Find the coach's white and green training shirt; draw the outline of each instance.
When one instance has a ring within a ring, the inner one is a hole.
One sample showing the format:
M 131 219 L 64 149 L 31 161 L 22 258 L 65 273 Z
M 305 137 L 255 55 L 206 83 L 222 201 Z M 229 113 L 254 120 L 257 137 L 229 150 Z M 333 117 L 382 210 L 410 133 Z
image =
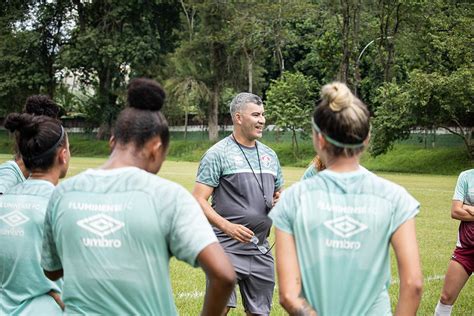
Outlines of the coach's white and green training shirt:
M 46 278 L 40 265 L 42 244 L 44 218 L 49 198 L 54 189 L 54 185 L 48 181 L 29 179 L 9 189 L 4 195 L 0 196 L 0 315 L 22 314 L 43 315 L 62 314 L 61 310 L 52 297 L 46 294 L 51 290 L 60 292 L 58 285 Z
M 177 315 L 169 275 L 169 260 L 172 255 L 196 267 L 198 254 L 207 246 L 217 241 L 199 205 L 189 192 L 177 184 L 134 167 L 127 167 L 110 170 L 88 170 L 60 184 L 52 195 L 46 216 L 42 263 L 44 269 L 48 271 L 64 270 L 63 300 L 66 306 L 66 313 L 113 315 Z
M 4 193 L 10 188 L 21 182 L 25 181 L 25 178 L 21 170 L 15 161 L 11 160 L 12 161 L 7 161 L 1 164 L 0 165 L 0 194 Z
M 232 136 L 228 136 L 217 143 L 208 150 L 201 160 L 198 170 L 196 181 L 214 188 L 212 195 L 212 206 L 219 215 L 233 223 L 243 225 L 252 230 L 265 247 L 269 247 L 267 239 L 272 224 L 267 214 L 269 210 L 266 206 L 262 191 L 264 191 L 267 201 L 272 203 L 274 192 L 280 189 L 283 184 L 283 179 L 280 164 L 276 154 L 271 148 L 257 141 L 255 147 L 241 146 L 242 151 L 234 140 Z M 222 246 L 226 252 L 249 255 L 260 255 L 261 253 L 253 243 L 242 243 L 225 234 L 214 226 L 214 231 Z
M 304 296 L 320 315 L 391 315 L 388 291 L 390 279 L 389 245 L 392 235 L 402 223 L 415 216 L 419 210 L 419 203 L 400 186 L 378 177 L 361 166 L 357 171 L 346 173 L 336 173 L 330 170 L 325 170 L 308 179 L 294 185 L 283 193 L 281 199 L 269 215 L 278 229 L 293 235 L 296 244 L 298 260 L 301 272 Z

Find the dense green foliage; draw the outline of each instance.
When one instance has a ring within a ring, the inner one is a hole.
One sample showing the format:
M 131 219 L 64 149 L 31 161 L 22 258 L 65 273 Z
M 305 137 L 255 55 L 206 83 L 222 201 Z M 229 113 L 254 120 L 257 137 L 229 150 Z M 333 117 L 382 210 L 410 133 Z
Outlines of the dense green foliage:
M 308 119 L 312 114 L 318 89 L 318 86 L 314 79 L 307 77 L 299 72 L 294 73 L 285 73 L 277 80 L 273 80 L 267 92 L 266 112 L 269 113 L 267 119 L 271 121 L 278 127 L 286 131 L 291 132 L 293 149 L 298 157 L 299 151 L 297 139 L 297 134 L 300 132 L 307 136 L 311 130 L 310 120 Z
M 308 105 L 316 100 L 312 89 L 333 80 L 345 81 L 369 107 L 374 116 L 372 153 L 376 156 L 387 151 L 396 140 L 405 138 L 414 127 L 432 129 L 443 128 L 462 137 L 468 152 L 473 158 L 473 78 L 472 29 L 473 8 L 470 1 L 446 0 L 352 0 L 330 1 L 198 1 L 190 0 L 160 1 L 120 0 L 98 1 L 66 0 L 47 1 L 14 0 L 0 2 L 0 115 L 20 109 L 27 96 L 34 93 L 49 93 L 70 113 L 81 112 L 96 126 L 101 127 L 99 137 L 105 138 L 114 119 L 124 104 L 124 91 L 129 78 L 140 76 L 152 77 L 163 83 L 170 94 L 164 110 L 174 124 L 185 125 L 195 123 L 208 125 L 208 140 L 217 141 L 219 125 L 229 122 L 227 103 L 236 92 L 250 91 L 261 95 L 270 102 L 269 123 L 290 131 L 299 122 L 304 132 L 309 124 Z M 286 94 L 298 86 L 307 90 L 296 97 Z M 297 83 L 298 76 L 304 77 L 309 83 Z M 291 125 L 284 117 L 294 117 Z
M 386 152 L 397 139 L 406 138 L 413 127 L 421 127 L 429 129 L 443 128 L 456 135 L 462 139 L 470 157 L 474 160 L 474 91 L 473 50 L 468 44 L 472 39 L 473 34 L 472 25 L 472 6 L 459 4 L 451 5 L 442 1 L 432 1 L 423 6 L 415 9 L 425 15 L 429 14 L 430 18 L 420 20 L 414 25 L 409 26 L 412 31 L 422 29 L 427 31 L 415 36 L 407 36 L 402 39 L 404 47 L 402 53 L 406 54 L 416 66 L 407 73 L 407 80 L 386 82 L 378 89 L 374 102 L 378 105 L 375 111 L 374 130 L 372 153 L 376 155 Z M 417 53 L 422 56 L 419 60 L 415 57 Z

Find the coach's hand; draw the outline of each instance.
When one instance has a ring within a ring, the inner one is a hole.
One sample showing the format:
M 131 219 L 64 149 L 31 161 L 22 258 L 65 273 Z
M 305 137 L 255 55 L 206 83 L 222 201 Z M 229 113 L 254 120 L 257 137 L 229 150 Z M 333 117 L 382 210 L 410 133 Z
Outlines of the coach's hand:
M 251 231 L 251 230 L 244 226 L 239 224 L 234 224 L 229 222 L 225 227 L 223 231 L 224 233 L 234 239 L 238 240 L 239 242 L 246 243 L 250 242 L 251 237 L 255 234 Z
M 274 193 L 273 198 L 273 206 L 275 206 L 275 204 L 279 201 L 281 193 L 282 192 L 278 191 Z

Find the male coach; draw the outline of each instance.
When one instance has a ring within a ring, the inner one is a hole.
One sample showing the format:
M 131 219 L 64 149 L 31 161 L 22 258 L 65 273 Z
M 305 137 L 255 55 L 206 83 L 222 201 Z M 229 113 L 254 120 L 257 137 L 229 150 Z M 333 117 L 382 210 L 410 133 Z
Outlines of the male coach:
M 267 215 L 274 203 L 278 200 L 283 181 L 281 169 L 277 156 L 274 151 L 257 140 L 261 138 L 265 123 L 264 108 L 261 98 L 251 93 L 240 93 L 231 101 L 230 110 L 233 122 L 233 133 L 210 148 L 203 157 L 200 163 L 193 194 L 200 204 L 222 246 L 233 264 L 236 272 L 243 303 L 247 315 L 270 315 L 274 285 L 274 262 L 267 239 L 272 225 L 271 219 Z M 228 309 L 236 307 L 237 300 L 235 290 L 228 303 Z M 212 194 L 212 205 L 207 201 Z

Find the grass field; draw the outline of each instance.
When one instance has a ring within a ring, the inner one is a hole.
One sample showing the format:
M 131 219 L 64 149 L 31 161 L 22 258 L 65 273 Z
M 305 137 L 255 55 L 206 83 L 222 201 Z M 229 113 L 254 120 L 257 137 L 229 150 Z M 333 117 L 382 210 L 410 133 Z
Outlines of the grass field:
M 448 262 L 456 241 L 458 222 L 450 218 L 449 212 L 452 194 L 456 181 L 456 176 L 418 175 L 386 173 L 379 173 L 379 175 L 404 186 L 421 204 L 422 208 L 417 220 L 417 232 L 421 255 L 424 278 L 424 292 L 418 315 L 432 315 L 439 296 Z M 205 284 L 204 275 L 201 270 L 192 268 L 173 259 L 170 265 L 172 281 L 175 296 L 176 304 L 181 315 L 198 315 L 202 303 Z M 198 163 L 166 161 L 159 175 L 179 183 L 191 191 L 193 185 Z M 474 282 L 471 278 L 464 288 L 453 310 L 453 315 L 474 315 Z M 68 176 L 74 175 L 88 168 L 98 167 L 106 160 L 102 158 L 73 158 Z M 304 169 L 286 166 L 283 170 L 286 186 L 293 184 L 301 177 Z M 396 305 L 398 290 L 398 280 L 394 255 L 392 257 L 392 285 L 390 289 L 392 304 Z M 277 288 L 274 297 L 274 306 L 271 315 L 286 315 L 278 303 Z M 238 308 L 229 313 L 233 315 L 244 315 L 243 308 Z M 9 159 L 9 155 L 0 155 L 0 162 Z

